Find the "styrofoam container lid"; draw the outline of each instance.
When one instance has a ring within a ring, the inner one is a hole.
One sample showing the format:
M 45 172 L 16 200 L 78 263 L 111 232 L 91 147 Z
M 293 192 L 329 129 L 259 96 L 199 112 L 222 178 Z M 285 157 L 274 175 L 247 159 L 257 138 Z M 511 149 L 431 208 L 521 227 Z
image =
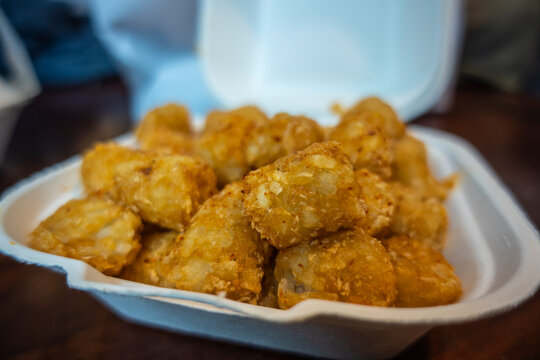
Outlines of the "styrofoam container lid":
M 228 108 L 250 103 L 256 104 L 269 113 L 284 111 L 311 116 L 324 124 L 335 122 L 329 110 L 332 103 L 337 102 L 347 106 L 365 96 L 376 95 L 388 101 L 405 121 L 410 120 L 433 108 L 450 83 L 458 52 L 461 10 L 461 1 L 412 0 L 408 1 L 386 0 L 373 1 L 363 0 L 349 0 L 337 2 L 301 0 L 289 1 L 254 0 L 232 0 L 228 1 L 204 0 L 201 11 L 199 25 L 199 55 L 207 82 L 214 95 Z

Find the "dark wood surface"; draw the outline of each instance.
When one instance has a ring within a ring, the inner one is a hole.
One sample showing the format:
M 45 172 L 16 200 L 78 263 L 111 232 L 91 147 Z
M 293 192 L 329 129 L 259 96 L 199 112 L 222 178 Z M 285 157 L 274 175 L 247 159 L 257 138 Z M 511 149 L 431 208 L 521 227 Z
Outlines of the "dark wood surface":
M 131 324 L 117 317 L 86 293 L 68 289 L 63 276 L 34 266 L 20 264 L 0 254 L 0 359 L 104 358 L 128 358 L 132 359 L 163 358 L 233 359 L 240 358 L 271 359 L 299 357 L 172 333 Z M 130 127 L 127 105 L 127 93 L 118 79 L 67 89 L 47 89 L 24 109 L 19 120 L 5 160 L 0 170 L 0 191 L 35 171 L 80 152 L 96 140 L 113 137 L 127 131 Z M 516 197 L 537 227 L 540 223 L 540 99 L 531 97 L 498 93 L 472 84 L 463 84 L 458 87 L 453 108 L 449 113 L 425 115 L 414 123 L 445 130 L 465 138 L 481 152 Z M 397 359 L 459 359 L 540 359 L 540 292 L 516 309 L 495 317 L 470 323 L 435 328 L 398 356 Z

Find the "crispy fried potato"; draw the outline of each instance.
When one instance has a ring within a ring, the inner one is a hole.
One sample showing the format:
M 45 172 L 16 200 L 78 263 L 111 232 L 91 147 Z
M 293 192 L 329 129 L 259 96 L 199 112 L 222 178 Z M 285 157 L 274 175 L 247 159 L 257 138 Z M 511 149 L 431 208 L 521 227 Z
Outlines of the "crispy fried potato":
M 350 116 L 347 121 L 343 121 L 337 125 L 329 135 L 331 140 L 339 142 L 350 159 L 355 169 L 360 169 L 365 168 L 374 173 L 380 176 L 384 179 L 388 179 L 391 175 L 392 151 L 392 141 L 380 128 L 378 124 L 383 121 L 382 116 L 376 112 L 361 112 Z
M 174 288 L 176 284 L 167 281 L 166 274 L 161 273 L 163 261 L 172 250 L 172 248 L 179 233 L 175 231 L 158 231 L 148 233 L 142 235 L 142 248 L 134 261 L 122 271 L 120 277 L 124 279 L 143 283 L 156 286 Z
M 250 136 L 246 150 L 246 159 L 249 165 L 255 169 L 271 163 L 280 158 L 287 155 L 287 151 L 283 144 L 283 136 L 288 124 L 290 116 L 286 114 L 278 114 L 268 121 L 254 129 L 252 136 Z
M 165 155 L 172 154 L 193 155 L 194 139 L 191 135 L 165 128 L 156 128 L 139 137 L 138 141 L 142 150 L 149 151 Z
M 272 164 L 251 172 L 244 178 L 245 210 L 250 217 L 252 226 L 276 248 L 282 249 L 343 228 L 352 227 L 365 215 L 366 210 L 361 195 L 361 190 L 356 179 L 350 162 L 338 143 L 329 142 L 314 144 L 293 156 L 280 159 Z
M 369 97 L 360 101 L 342 115 L 341 121 L 344 122 L 355 119 L 355 117 L 359 114 L 370 112 L 375 112 L 382 116 L 374 118 L 377 122 L 378 127 L 380 128 L 385 135 L 392 139 L 399 139 L 405 135 L 405 124 L 400 121 L 397 115 L 391 107 L 380 99 L 376 97 Z
M 294 116 L 284 113 L 279 113 L 262 125 L 257 127 L 250 138 L 246 151 L 246 157 L 248 162 L 254 169 L 269 164 L 278 159 L 284 156 L 294 154 L 299 151 L 303 150 L 313 143 L 322 141 L 324 137 L 322 130 L 318 124 L 313 120 L 303 116 Z
M 234 181 L 241 180 L 244 175 L 248 173 L 249 167 L 245 155 L 245 150 L 249 134 L 252 130 L 251 126 L 231 126 L 230 128 L 217 132 L 204 135 L 195 142 L 195 155 L 199 157 L 211 165 L 217 177 L 219 188 Z
M 247 174 L 250 168 L 246 158 L 246 150 L 250 139 L 256 127 L 266 121 L 266 116 L 255 107 L 246 107 L 227 112 L 213 112 L 208 116 L 203 134 L 195 143 L 195 155 L 203 159 L 208 162 L 217 175 L 218 181 L 218 185 L 221 187 L 233 181 L 241 180 L 244 175 Z
M 161 271 L 167 274 L 167 280 L 175 284 L 177 288 L 187 290 L 221 295 L 234 300 L 257 304 L 261 291 L 261 283 L 263 276 L 263 267 L 270 255 L 272 249 L 265 241 L 261 240 L 259 234 L 250 227 L 249 220 L 243 210 L 241 183 L 234 183 L 226 186 L 220 193 L 206 201 L 194 217 L 186 233 L 178 237 L 178 244 L 164 262 L 164 267 Z
M 279 284 L 278 289 L 278 300 L 280 308 L 287 309 L 303 300 L 311 298 L 324 299 L 360 304 L 382 306 L 391 306 L 396 296 L 396 279 L 390 259 L 381 243 L 376 239 L 369 236 L 359 229 L 354 229 L 335 233 L 308 243 L 303 243 L 279 252 L 276 262 L 275 276 Z
M 179 155 L 166 155 L 155 157 L 142 166 L 134 167 L 130 164 L 120 164 L 117 168 L 115 179 L 115 185 L 118 190 L 118 199 L 123 203 L 137 210 L 143 220 L 159 225 L 165 228 L 183 231 L 191 218 L 197 211 L 202 203 L 216 192 L 215 181 L 215 175 L 206 163 L 192 157 Z
M 258 126 L 262 125 L 268 121 L 267 116 L 258 108 L 254 106 L 244 106 L 239 108 L 228 111 L 213 111 L 208 114 L 203 131 L 204 134 L 218 132 L 230 127 L 234 123 L 238 121 L 242 124 L 245 123 L 249 123 Z
M 288 156 L 305 149 L 310 145 L 314 143 L 324 141 L 324 132 L 317 122 L 309 118 L 302 116 L 289 116 L 289 121 L 283 135 L 283 145 L 287 151 Z M 281 115 L 279 114 L 275 116 L 288 116 L 285 114 Z
M 192 129 L 190 121 L 190 117 L 188 109 L 184 106 L 172 103 L 170 103 L 154 109 L 148 112 L 136 130 L 136 137 L 140 140 L 157 128 L 166 129 L 185 134 L 192 134 Z
M 448 223 L 447 214 L 443 205 L 437 199 L 427 197 L 415 190 L 397 183 L 392 183 L 390 187 L 392 193 L 396 204 L 394 213 L 390 222 L 389 230 L 392 235 L 405 235 L 415 239 L 421 242 L 425 245 L 433 248 L 438 251 L 442 251 L 445 241 Z
M 82 167 L 83 181 L 89 193 L 95 192 L 109 195 L 112 199 L 119 201 L 128 206 L 139 214 L 143 220 L 171 229 L 182 231 L 203 202 L 216 192 L 215 181 L 215 175 L 206 163 L 192 157 L 179 155 L 159 155 L 126 149 L 114 144 L 98 145 L 84 157 Z
M 29 238 L 31 247 L 37 250 L 84 261 L 107 275 L 118 275 L 123 267 L 131 263 L 135 258 L 141 246 L 139 233 L 142 227 L 141 219 L 129 210 L 106 199 L 95 197 L 71 200 L 62 206 L 44 221 L 30 234 Z
M 378 176 L 365 169 L 355 170 L 356 179 L 360 186 L 362 191 L 362 197 L 367 207 L 367 214 L 359 223 L 359 227 L 369 234 L 375 236 L 389 225 L 391 219 L 394 212 L 394 200 L 390 190 L 390 186 Z
M 397 295 L 394 306 L 403 307 L 423 307 L 449 304 L 457 301 L 462 293 L 460 281 L 454 272 L 453 268 L 440 253 L 424 245 L 420 242 L 406 237 L 394 237 L 383 241 L 383 245 L 386 247 L 395 270 L 397 282 Z
M 109 143 L 97 144 L 94 148 L 86 152 L 83 158 L 81 169 L 81 175 L 83 184 L 87 193 L 99 195 L 106 195 L 112 198 L 117 198 L 114 177 L 115 179 L 116 169 L 119 164 L 126 163 L 139 162 L 142 164 L 145 162 L 144 157 L 140 153 L 111 142 Z
M 146 116 L 136 130 L 136 136 L 142 150 L 153 151 L 162 154 L 179 154 L 190 155 L 193 151 L 193 139 L 189 113 L 187 109 L 183 106 L 175 104 L 168 104 L 151 110 Z
M 432 175 L 427 162 L 427 154 L 425 146 L 422 142 L 409 135 L 407 135 L 395 143 L 393 149 L 394 157 L 392 181 L 393 180 L 413 188 L 426 196 L 434 197 L 440 200 L 444 200 L 454 184 L 456 178 L 452 176 L 445 180 L 439 181 Z

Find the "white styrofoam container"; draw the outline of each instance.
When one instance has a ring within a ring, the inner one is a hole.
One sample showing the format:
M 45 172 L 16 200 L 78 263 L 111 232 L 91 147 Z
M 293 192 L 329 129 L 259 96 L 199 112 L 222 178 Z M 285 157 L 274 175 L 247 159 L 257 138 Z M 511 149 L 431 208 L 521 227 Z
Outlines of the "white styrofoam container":
M 84 262 L 40 252 L 27 247 L 27 235 L 38 223 L 66 201 L 83 193 L 79 174 L 80 158 L 76 157 L 33 176 L 7 191 L 0 205 L 0 250 L 21 261 L 37 264 L 65 272 L 69 287 L 88 291 L 124 318 L 147 325 L 241 343 L 306 354 L 338 358 L 384 358 L 396 354 L 434 326 L 474 320 L 513 308 L 533 294 L 540 283 L 540 246 L 538 234 L 522 211 L 475 150 L 458 138 L 438 131 L 413 126 L 413 133 L 427 144 L 433 169 L 439 177 L 455 172 L 460 173 L 460 182 L 447 201 L 450 222 L 447 245 L 443 254 L 454 267 L 462 282 L 464 293 L 462 299 L 456 304 L 426 308 L 383 308 L 316 300 L 307 300 L 286 311 L 241 303 L 216 296 L 172 289 L 160 288 L 105 276 Z M 123 143 L 133 143 L 133 138 L 126 138 Z

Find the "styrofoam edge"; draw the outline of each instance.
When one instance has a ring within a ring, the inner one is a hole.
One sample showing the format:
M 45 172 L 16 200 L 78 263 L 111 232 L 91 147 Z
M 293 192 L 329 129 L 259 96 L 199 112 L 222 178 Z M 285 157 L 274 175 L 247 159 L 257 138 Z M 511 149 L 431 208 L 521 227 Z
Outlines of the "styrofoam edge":
M 171 301 L 164 298 L 194 301 L 229 310 L 239 314 L 273 322 L 302 322 L 309 318 L 321 316 L 334 316 L 368 322 L 428 325 L 444 324 L 475 320 L 513 308 L 534 294 L 540 283 L 540 247 L 538 233 L 503 185 L 473 148 L 466 142 L 454 136 L 438 131 L 412 127 L 413 132 L 427 142 L 436 140 L 438 145 L 449 147 L 453 156 L 460 158 L 462 164 L 470 169 L 470 175 L 476 178 L 490 193 L 500 207 L 505 209 L 505 215 L 510 219 L 509 223 L 519 235 L 516 239 L 523 251 L 521 264 L 512 279 L 499 289 L 481 298 L 461 303 L 435 307 L 406 309 L 402 308 L 383 308 L 318 300 L 307 300 L 286 311 L 242 303 L 212 295 L 180 290 L 162 288 L 130 282 L 105 276 L 87 264 L 81 261 L 39 252 L 14 242 L 4 231 L 0 229 L 0 249 L 7 254 L 21 261 L 64 270 L 67 275 L 67 280 L 70 287 L 87 291 L 97 291 L 122 295 L 153 297 L 163 301 Z M 66 166 L 78 166 L 79 157 L 73 157 L 21 182 L 6 191 L 0 204 L 0 219 L 4 218 L 4 211 L 21 195 L 41 182 L 54 175 L 55 171 Z M 105 282 L 87 281 L 86 275 L 98 272 Z M 130 137 L 124 137 L 123 142 L 129 142 Z

